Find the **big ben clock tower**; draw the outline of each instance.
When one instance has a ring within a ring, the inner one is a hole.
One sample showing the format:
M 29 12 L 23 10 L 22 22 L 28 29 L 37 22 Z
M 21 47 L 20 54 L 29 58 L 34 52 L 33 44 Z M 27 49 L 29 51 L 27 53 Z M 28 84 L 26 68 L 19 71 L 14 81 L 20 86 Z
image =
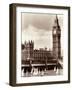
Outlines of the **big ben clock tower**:
M 61 56 L 61 40 L 60 42 L 61 38 L 61 30 L 59 24 L 57 14 L 54 22 L 53 31 L 52 29 L 53 42 L 53 56 L 55 59 L 59 59 Z

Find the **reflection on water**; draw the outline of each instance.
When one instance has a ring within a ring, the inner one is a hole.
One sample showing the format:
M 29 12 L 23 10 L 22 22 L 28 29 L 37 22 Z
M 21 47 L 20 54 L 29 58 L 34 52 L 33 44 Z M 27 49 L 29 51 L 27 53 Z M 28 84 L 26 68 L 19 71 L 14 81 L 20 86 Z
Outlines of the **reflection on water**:
M 45 70 L 47 69 L 41 70 L 40 70 L 37 68 L 32 68 L 31 71 L 25 71 L 25 69 L 22 69 L 21 74 L 22 77 L 29 77 L 33 76 L 31 77 L 36 76 L 49 76 L 53 75 L 51 76 L 56 75 L 62 75 L 63 73 L 63 69 L 60 69 L 56 68 L 58 69 L 55 68 L 51 70 Z

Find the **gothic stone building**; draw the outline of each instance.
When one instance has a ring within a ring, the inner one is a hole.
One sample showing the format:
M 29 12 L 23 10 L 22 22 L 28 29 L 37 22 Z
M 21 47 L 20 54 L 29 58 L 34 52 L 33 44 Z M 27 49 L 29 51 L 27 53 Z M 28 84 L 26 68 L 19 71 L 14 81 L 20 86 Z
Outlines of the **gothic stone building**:
M 57 65 L 58 60 L 61 56 L 61 40 L 60 42 L 61 36 L 61 31 L 58 20 L 57 15 L 56 18 L 54 22 L 53 30 L 52 31 L 53 43 L 53 47 L 52 51 L 45 49 L 47 48 L 44 49 L 42 48 L 38 50 L 39 49 L 34 49 L 34 42 L 32 40 L 28 42 L 24 41 L 26 42 L 22 45 L 22 65 L 35 65 L 35 68 L 37 64 L 37 66 L 40 65 L 44 65 L 44 66 L 48 65 L 52 66 L 50 65 L 54 66 Z

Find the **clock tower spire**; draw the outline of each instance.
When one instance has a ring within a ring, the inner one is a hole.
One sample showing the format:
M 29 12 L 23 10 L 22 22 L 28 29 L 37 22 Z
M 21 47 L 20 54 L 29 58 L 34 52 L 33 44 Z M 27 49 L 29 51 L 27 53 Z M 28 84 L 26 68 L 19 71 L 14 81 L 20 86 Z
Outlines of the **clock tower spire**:
M 61 30 L 59 24 L 58 18 L 56 14 L 56 17 L 54 23 L 52 32 L 53 40 L 53 55 L 55 59 L 59 59 L 61 56 Z

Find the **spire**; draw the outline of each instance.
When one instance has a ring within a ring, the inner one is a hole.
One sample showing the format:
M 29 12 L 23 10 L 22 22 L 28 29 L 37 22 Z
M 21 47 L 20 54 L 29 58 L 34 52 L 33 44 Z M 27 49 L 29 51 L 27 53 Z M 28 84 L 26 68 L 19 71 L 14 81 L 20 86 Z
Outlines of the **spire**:
M 59 24 L 58 19 L 57 14 L 54 22 L 54 26 L 59 26 Z

